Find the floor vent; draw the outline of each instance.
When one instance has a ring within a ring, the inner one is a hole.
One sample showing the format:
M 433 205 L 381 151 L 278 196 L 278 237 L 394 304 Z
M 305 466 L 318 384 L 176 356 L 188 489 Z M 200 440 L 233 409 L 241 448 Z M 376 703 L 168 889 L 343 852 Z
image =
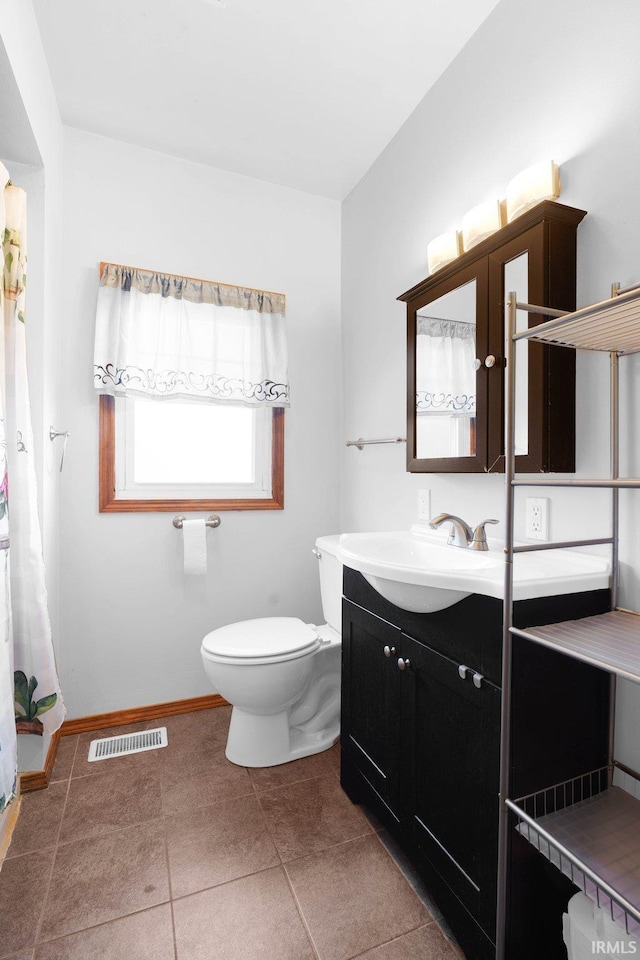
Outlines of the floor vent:
M 155 749 L 167 746 L 167 731 L 165 727 L 155 729 L 94 740 L 90 745 L 88 760 L 91 762 Z

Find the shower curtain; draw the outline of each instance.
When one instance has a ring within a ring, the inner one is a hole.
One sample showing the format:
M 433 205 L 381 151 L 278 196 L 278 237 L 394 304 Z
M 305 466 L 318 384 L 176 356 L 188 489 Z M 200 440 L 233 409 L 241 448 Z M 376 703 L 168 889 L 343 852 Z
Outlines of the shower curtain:
M 15 790 L 15 733 L 51 734 L 60 727 L 66 713 L 57 677 L 47 603 L 40 527 L 37 510 L 37 494 L 26 360 L 25 299 L 27 252 L 26 197 L 24 191 L 10 184 L 7 170 L 0 164 L 2 194 L 0 200 L 0 223 L 2 227 L 4 267 L 2 291 L 3 320 L 0 347 L 0 395 L 4 413 L 3 464 L 0 459 L 0 548 L 0 560 L 0 642 L 3 648 L 0 665 L 0 808 L 10 800 Z M 7 671 L 11 691 L 7 700 Z M 12 716 L 12 731 L 8 721 L 9 709 Z

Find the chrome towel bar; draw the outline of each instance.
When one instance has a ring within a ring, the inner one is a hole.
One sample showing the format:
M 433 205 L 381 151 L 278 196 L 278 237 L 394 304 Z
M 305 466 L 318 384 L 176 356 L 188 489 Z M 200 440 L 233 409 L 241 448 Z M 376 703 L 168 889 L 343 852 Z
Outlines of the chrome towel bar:
M 204 523 L 208 527 L 215 528 L 221 525 L 221 520 L 219 516 L 215 514 L 211 514 Z M 178 529 L 182 529 L 183 523 L 187 518 L 182 515 L 178 515 L 173 518 L 173 526 Z
M 376 444 L 405 443 L 407 438 L 398 437 L 393 438 L 375 439 L 366 440 L 362 438 L 358 438 L 357 440 L 349 440 L 345 442 L 346 447 L 355 446 L 361 451 L 365 445 Z

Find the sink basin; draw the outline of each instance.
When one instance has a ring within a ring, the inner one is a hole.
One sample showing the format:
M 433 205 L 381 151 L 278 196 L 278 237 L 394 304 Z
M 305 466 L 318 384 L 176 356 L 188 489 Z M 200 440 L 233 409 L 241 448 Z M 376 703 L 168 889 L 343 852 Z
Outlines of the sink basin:
M 428 613 L 446 609 L 473 593 L 503 599 L 505 570 L 503 544 L 499 541 L 489 539 L 489 551 L 481 552 L 446 544 L 448 532 L 434 531 L 416 523 L 408 531 L 344 534 L 338 544 L 338 559 L 345 565 L 360 572 L 375 590 L 396 606 L 411 612 Z M 607 558 L 561 549 L 517 555 L 514 559 L 514 599 L 518 600 L 605 588 L 609 586 L 610 565 Z

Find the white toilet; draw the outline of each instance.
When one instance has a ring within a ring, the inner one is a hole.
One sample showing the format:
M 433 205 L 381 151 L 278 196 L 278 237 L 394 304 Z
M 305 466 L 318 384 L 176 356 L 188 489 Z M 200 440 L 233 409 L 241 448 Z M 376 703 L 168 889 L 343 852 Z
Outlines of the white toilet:
M 216 689 L 233 707 L 226 749 L 226 758 L 237 764 L 249 767 L 264 767 L 280 764 L 326 750 L 338 740 L 340 719 L 341 626 L 342 566 L 336 556 L 338 535 L 317 538 L 315 551 L 319 561 L 322 607 L 327 623 L 320 626 L 306 624 L 297 618 L 277 617 L 243 621 L 214 630 L 203 639 L 201 650 L 205 671 Z

